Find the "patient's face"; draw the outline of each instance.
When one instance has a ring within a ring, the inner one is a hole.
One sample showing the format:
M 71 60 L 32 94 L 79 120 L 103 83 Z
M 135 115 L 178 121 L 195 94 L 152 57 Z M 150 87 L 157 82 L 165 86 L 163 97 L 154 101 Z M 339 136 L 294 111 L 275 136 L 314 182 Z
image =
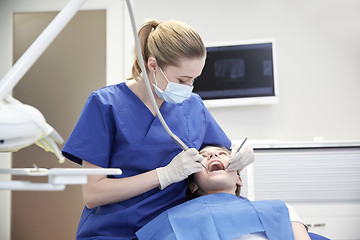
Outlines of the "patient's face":
M 241 181 L 236 171 L 229 171 L 225 169 L 227 165 L 230 158 L 230 153 L 228 150 L 218 147 L 214 147 L 210 146 L 201 150 L 200 153 L 203 157 L 202 164 L 209 170 L 207 171 L 204 169 L 194 175 L 194 183 L 198 187 L 201 194 L 204 195 L 213 193 L 224 192 L 235 194 L 236 186 L 241 185 Z

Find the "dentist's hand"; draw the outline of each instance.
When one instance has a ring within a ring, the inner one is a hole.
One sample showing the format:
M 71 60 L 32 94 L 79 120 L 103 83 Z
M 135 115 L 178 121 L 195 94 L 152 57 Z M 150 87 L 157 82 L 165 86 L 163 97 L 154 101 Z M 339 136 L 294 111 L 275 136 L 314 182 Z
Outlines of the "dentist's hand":
M 238 152 L 240 145 L 236 145 L 231 148 L 232 152 L 231 154 L 232 156 L 229 161 L 229 163 L 228 170 L 233 171 L 237 170 L 241 170 L 248 165 L 254 162 L 254 154 L 252 146 L 246 141 L 242 146 L 240 150 Z
M 158 168 L 156 169 L 160 184 L 160 188 L 161 190 L 173 183 L 178 182 L 186 178 L 190 175 L 194 173 L 199 172 L 202 168 L 201 164 L 199 164 L 203 159 L 197 150 L 193 148 L 182 152 L 175 156 L 172 160 L 167 166 Z

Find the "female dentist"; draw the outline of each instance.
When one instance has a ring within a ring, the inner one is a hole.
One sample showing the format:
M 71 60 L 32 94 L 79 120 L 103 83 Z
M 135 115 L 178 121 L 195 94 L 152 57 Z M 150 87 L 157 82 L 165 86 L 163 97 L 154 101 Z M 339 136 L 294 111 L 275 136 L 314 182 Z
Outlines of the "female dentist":
M 190 174 L 200 171 L 202 158 L 197 151 L 204 145 L 222 145 L 230 148 L 231 142 L 205 107 L 200 97 L 192 92 L 194 79 L 201 74 L 205 62 L 206 52 L 202 39 L 189 25 L 176 21 L 160 22 L 156 20 L 149 20 L 143 25 L 138 34 L 147 71 L 157 105 L 169 127 L 190 149 L 183 152 L 166 132 L 157 117 L 146 90 L 138 58 L 136 58 L 132 70 L 132 75 L 128 82 L 105 87 L 92 93 L 89 97 L 74 129 L 63 149 L 63 155 L 86 168 L 120 168 L 124 173 L 120 176 L 89 176 L 87 184 L 83 185 L 83 196 L 85 205 L 77 231 L 77 239 L 136 239 L 135 232 L 162 212 L 186 200 L 186 179 Z M 253 161 L 253 152 L 251 146 L 246 144 L 233 160 L 233 168 L 239 169 L 243 162 Z

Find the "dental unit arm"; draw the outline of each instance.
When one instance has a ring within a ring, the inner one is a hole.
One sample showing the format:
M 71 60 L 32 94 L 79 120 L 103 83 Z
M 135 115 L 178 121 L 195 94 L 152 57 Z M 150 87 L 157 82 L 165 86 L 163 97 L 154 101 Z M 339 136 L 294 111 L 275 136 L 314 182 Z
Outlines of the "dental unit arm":
M 9 95 L 8 95 L 29 69 L 67 24 L 76 13 L 86 0 L 73 0 L 68 3 L 18 60 L 4 77 L 0 80 L 0 152 L 14 152 L 35 143 L 46 151 L 53 152 L 59 160 L 60 164 L 66 159 L 62 156 L 57 144 L 62 144 L 63 140 L 59 134 L 47 123 L 44 117 L 39 110 L 31 106 L 23 104 Z
M 52 21 L 18 60 L 4 77 L 0 80 L 0 152 L 15 152 L 30 145 L 35 144 L 47 151 L 53 152 L 62 164 L 65 160 L 57 144 L 62 144 L 63 140 L 59 133 L 47 123 L 42 113 L 34 107 L 22 103 L 11 96 L 10 94 L 12 90 L 34 63 L 62 30 L 77 12 L 86 0 L 70 0 L 67 4 Z M 86 184 L 88 175 L 120 175 L 123 171 L 115 168 L 87 169 L 55 168 L 50 170 L 36 167 L 34 168 L 0 169 L 0 174 L 22 175 L 33 176 L 49 176 L 49 183 L 34 183 L 27 181 L 0 181 L 0 190 L 44 191 L 58 191 L 63 190 L 67 184 Z

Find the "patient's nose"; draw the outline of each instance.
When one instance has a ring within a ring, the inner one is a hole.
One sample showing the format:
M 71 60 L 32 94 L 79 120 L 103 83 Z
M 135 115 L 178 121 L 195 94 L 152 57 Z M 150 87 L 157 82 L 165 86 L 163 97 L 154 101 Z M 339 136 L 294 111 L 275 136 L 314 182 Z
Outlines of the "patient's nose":
M 211 159 L 215 157 L 219 157 L 218 156 L 217 154 L 209 154 L 209 159 Z

